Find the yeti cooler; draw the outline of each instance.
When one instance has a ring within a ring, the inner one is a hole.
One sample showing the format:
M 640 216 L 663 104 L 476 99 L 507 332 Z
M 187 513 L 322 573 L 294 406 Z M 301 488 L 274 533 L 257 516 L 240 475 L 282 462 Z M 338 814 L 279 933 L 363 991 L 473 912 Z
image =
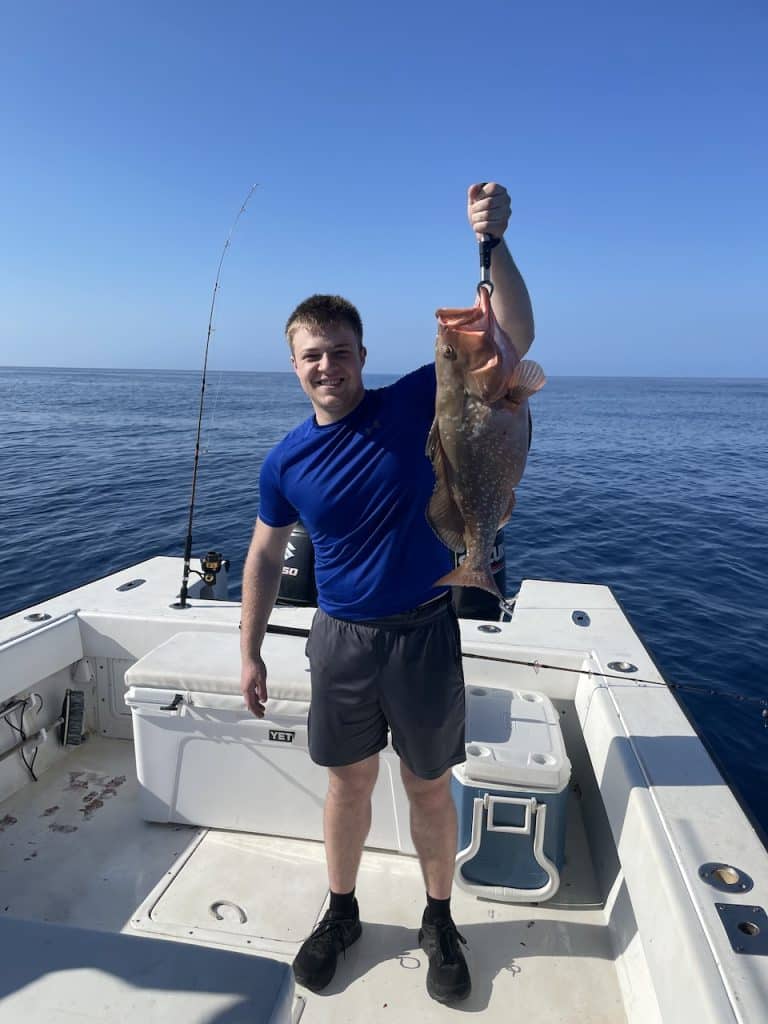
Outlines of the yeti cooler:
M 456 860 L 455 879 L 458 886 L 475 895 L 510 902 L 538 902 L 548 899 L 558 890 L 564 855 L 567 795 L 570 772 L 557 714 L 549 698 L 538 692 L 469 686 L 467 690 L 467 731 L 466 762 L 453 768 L 451 783 L 458 816 L 459 850 Z
M 132 713 L 140 812 L 147 821 L 176 823 L 303 839 L 323 840 L 323 806 L 328 782 L 327 770 L 311 762 L 308 749 L 307 722 L 310 697 L 310 676 L 303 638 L 266 634 L 261 652 L 268 669 L 268 696 L 265 717 L 257 720 L 246 708 L 240 689 L 241 664 L 238 632 L 189 631 L 176 634 L 138 660 L 125 674 L 125 701 Z M 372 795 L 373 820 L 366 844 L 383 849 L 415 854 L 408 827 L 408 802 L 400 776 L 398 758 L 390 744 L 381 752 L 380 773 Z

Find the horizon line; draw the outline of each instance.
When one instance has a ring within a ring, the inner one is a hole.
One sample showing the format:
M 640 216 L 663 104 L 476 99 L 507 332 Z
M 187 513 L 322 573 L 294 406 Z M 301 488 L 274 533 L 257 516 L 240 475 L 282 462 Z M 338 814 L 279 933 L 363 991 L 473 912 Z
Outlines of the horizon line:
M 9 364 L 0 364 L 0 371 L 9 370 L 56 370 L 86 372 L 143 373 L 180 373 L 202 376 L 202 369 L 187 369 L 175 367 L 97 367 Z M 768 381 L 768 376 L 749 377 L 741 376 L 707 375 L 691 375 L 687 376 L 651 374 L 582 374 L 556 373 L 547 375 L 549 379 L 563 378 L 576 379 L 625 379 L 648 380 L 721 380 L 760 382 Z M 292 370 L 255 370 L 216 368 L 208 368 L 208 375 L 219 373 L 260 374 L 277 374 L 295 376 Z M 363 371 L 370 376 L 402 376 L 418 368 L 414 367 L 410 370 L 388 371 Z

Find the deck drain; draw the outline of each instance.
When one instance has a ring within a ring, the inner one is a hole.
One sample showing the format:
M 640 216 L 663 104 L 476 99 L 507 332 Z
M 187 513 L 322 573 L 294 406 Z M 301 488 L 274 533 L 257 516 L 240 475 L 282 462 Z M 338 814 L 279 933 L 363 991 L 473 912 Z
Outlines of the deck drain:
M 479 631 L 486 633 L 501 633 L 501 628 L 497 626 L 488 624 L 484 624 L 477 627 Z
M 626 661 L 614 661 L 608 663 L 607 667 L 611 670 L 623 673 L 631 673 L 639 671 L 636 665 Z
M 25 621 L 35 622 L 39 622 L 46 621 L 51 619 L 51 614 L 41 612 L 37 612 L 24 616 Z

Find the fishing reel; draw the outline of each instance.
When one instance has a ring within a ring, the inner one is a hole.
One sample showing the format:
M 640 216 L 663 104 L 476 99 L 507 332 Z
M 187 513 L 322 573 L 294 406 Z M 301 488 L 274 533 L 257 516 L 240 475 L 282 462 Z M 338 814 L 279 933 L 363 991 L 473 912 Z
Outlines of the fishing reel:
M 197 573 L 208 586 L 215 586 L 218 575 L 221 571 L 223 566 L 227 571 L 229 567 L 229 561 L 223 559 L 222 553 L 212 550 L 200 559 L 202 572 Z
M 206 555 L 200 558 L 201 571 L 190 568 L 189 573 L 198 576 L 202 581 L 206 588 L 215 588 L 219 575 L 222 571 L 227 572 L 230 564 L 229 560 L 224 559 L 222 554 L 214 550 L 209 550 Z
M 206 600 L 228 600 L 228 583 L 227 576 L 230 565 L 230 560 L 224 558 L 220 552 L 211 550 L 200 558 L 200 570 L 194 569 L 189 566 L 189 555 L 185 556 L 185 573 L 178 600 L 170 606 L 176 609 L 184 609 L 190 607 L 187 600 L 189 593 L 187 581 L 190 574 L 199 577 L 201 584 L 195 584 L 195 592 L 192 596 Z

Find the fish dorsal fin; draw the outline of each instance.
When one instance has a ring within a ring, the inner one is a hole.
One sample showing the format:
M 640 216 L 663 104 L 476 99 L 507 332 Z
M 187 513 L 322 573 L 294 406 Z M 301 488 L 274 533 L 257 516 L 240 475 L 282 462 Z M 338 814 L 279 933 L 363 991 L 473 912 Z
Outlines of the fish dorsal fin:
M 538 363 L 530 360 L 523 360 L 517 365 L 510 381 L 508 390 L 504 400 L 505 404 L 515 406 L 541 389 L 546 382 L 546 376 Z

